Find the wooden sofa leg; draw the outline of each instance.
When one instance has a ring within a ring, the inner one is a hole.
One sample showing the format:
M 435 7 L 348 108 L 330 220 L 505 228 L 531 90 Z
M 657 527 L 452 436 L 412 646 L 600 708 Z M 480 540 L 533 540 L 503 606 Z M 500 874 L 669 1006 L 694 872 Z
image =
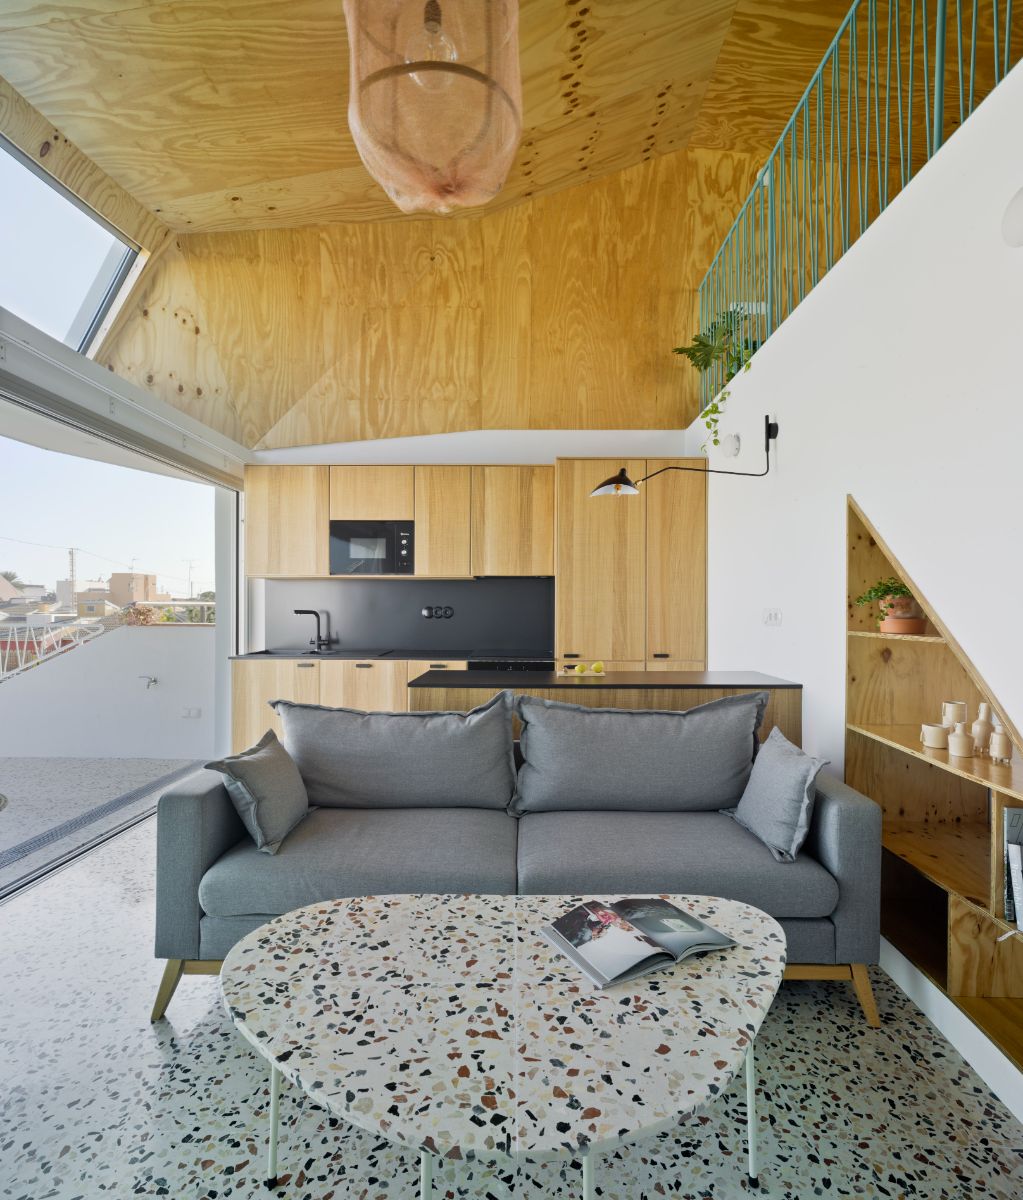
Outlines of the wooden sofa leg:
M 167 1006 L 173 995 L 184 970 L 185 961 L 181 959 L 168 959 L 166 964 L 151 1015 L 151 1023 L 158 1021 L 164 1016 Z
M 867 967 L 860 963 L 853 963 L 851 967 L 851 976 L 854 989 L 869 1026 L 875 1028 L 879 1028 L 881 1023 L 872 988 Z

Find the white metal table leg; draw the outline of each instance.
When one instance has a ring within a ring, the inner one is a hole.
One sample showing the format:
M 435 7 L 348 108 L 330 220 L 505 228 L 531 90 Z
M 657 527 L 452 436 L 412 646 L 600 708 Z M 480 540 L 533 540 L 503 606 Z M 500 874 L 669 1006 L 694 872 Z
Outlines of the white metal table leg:
M 756 1072 L 754 1042 L 751 1041 L 747 1051 L 745 1062 L 746 1072 L 746 1095 L 748 1174 L 751 1185 L 758 1186 L 758 1167 L 756 1121 Z
M 432 1200 L 433 1186 L 433 1156 L 425 1150 L 420 1154 L 420 1200 Z
M 586 1154 L 582 1159 L 583 1200 L 594 1200 L 594 1164 L 592 1154 Z
M 277 1169 L 278 1135 L 281 1082 L 281 1072 L 273 1063 L 271 1069 L 270 1092 L 270 1125 L 268 1145 L 268 1164 L 266 1184 L 268 1188 L 275 1188 L 277 1184 Z

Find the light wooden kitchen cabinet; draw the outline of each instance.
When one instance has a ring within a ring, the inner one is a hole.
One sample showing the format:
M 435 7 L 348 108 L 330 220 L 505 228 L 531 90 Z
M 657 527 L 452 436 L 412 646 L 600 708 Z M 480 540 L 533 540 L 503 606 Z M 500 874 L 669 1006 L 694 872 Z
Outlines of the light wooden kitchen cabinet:
M 648 660 L 640 669 L 656 672 L 702 672 L 706 670 L 706 664 L 704 660 L 661 660 Z
M 596 660 L 640 662 L 646 659 L 645 561 L 645 497 L 591 497 L 592 488 L 624 466 L 630 477 L 636 478 L 646 473 L 644 460 L 600 459 L 560 459 L 556 465 L 556 656 L 576 655 L 589 662 Z
M 384 712 L 407 711 L 408 664 L 406 660 L 331 660 L 320 663 L 319 703 L 331 707 L 341 707 Z
M 232 746 L 235 754 L 253 745 L 270 729 L 282 736 L 281 722 L 269 705 L 269 700 L 280 699 L 315 704 L 320 702 L 320 662 L 289 659 L 255 660 L 235 660 L 232 664 Z
M 707 494 L 706 459 L 648 459 L 645 475 L 673 465 L 695 467 L 697 471 L 667 471 L 643 486 L 646 508 L 646 635 L 648 667 L 653 670 L 703 670 L 706 659 L 706 618 Z M 682 662 L 699 665 L 673 665 Z
M 471 466 L 416 466 L 414 475 L 415 573 L 416 577 L 463 578 L 471 575 L 470 542 Z
M 554 468 L 549 466 L 473 466 L 472 471 L 471 571 L 474 576 L 549 576 L 554 574 Z
M 415 518 L 414 466 L 338 465 L 329 467 L 329 516 L 331 520 L 410 521 Z
M 432 670 L 464 671 L 468 669 L 468 662 L 464 660 L 438 660 L 410 660 L 407 664 L 407 678 L 408 682 Z
M 245 469 L 244 494 L 245 528 L 245 569 L 248 576 L 309 576 L 328 575 L 329 568 L 328 468 L 323 466 L 250 466 Z

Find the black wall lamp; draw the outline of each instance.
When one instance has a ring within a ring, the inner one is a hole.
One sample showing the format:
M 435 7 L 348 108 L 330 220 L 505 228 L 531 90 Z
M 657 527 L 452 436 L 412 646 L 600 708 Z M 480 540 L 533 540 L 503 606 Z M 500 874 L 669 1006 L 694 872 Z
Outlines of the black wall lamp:
M 768 475 L 770 468 L 770 443 L 778 437 L 779 425 L 765 415 L 764 422 L 765 469 L 759 472 L 742 472 L 719 469 L 673 466 L 664 467 L 635 481 L 630 480 L 624 467 L 615 475 L 607 479 L 591 491 L 591 497 L 608 495 L 621 496 L 639 495 L 639 485 L 666 471 L 696 471 L 706 474 L 718 474 L 748 477 L 762 477 Z

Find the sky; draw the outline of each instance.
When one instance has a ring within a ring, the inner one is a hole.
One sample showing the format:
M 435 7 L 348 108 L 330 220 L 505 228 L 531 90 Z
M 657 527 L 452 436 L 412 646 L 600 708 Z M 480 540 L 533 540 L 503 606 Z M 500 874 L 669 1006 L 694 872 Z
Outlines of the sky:
M 133 571 L 158 575 L 158 588 L 175 596 L 189 596 L 188 560 L 192 558 L 192 594 L 214 589 L 214 491 L 212 487 L 51 451 L 5 438 L 0 424 L 0 570 L 14 570 L 25 583 L 41 583 L 49 590 L 69 573 L 68 547 L 78 547 L 77 580 L 105 579 L 114 571 Z M 63 341 L 117 239 L 13 157 L 0 149 L 0 305 Z
M 193 594 L 214 588 L 214 487 L 59 453 L 0 437 L 0 570 L 16 570 L 23 582 L 44 584 L 48 590 L 68 575 L 68 546 L 79 547 L 77 579 L 107 578 L 111 572 L 132 570 L 158 575 L 158 587 L 177 596 L 188 596 L 188 559 L 192 559 Z
M 0 305 L 53 336 L 64 341 L 81 306 L 116 240 L 108 231 L 10 155 L 0 149 Z

